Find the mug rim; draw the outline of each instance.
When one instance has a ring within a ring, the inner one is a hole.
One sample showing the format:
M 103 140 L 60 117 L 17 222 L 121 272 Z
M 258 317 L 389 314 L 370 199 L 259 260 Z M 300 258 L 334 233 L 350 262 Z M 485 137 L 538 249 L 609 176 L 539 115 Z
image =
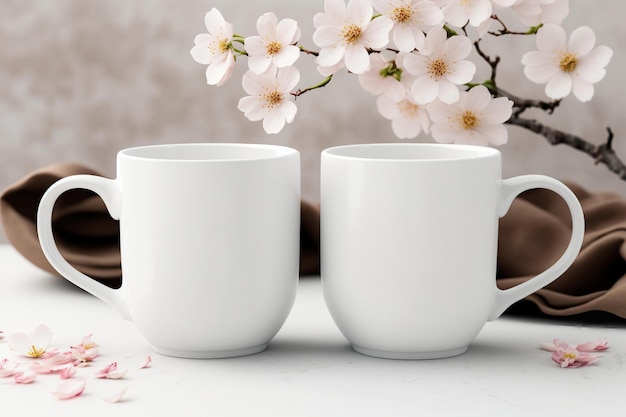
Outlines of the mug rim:
M 299 154 L 296 149 L 281 145 L 232 142 L 199 142 L 195 143 L 172 143 L 136 146 L 123 149 L 118 152 L 118 157 L 131 160 L 135 160 L 159 162 L 229 162 L 262 161 L 277 159 Z M 201 151 L 207 152 L 212 149 L 213 153 L 202 156 Z M 218 156 L 218 152 L 223 152 L 222 156 Z
M 367 143 L 363 144 L 339 145 L 322 150 L 322 156 L 343 160 L 370 161 L 439 162 L 483 159 L 501 155 L 499 150 L 486 146 L 458 144 L 424 143 Z M 442 152 L 447 153 L 442 156 Z

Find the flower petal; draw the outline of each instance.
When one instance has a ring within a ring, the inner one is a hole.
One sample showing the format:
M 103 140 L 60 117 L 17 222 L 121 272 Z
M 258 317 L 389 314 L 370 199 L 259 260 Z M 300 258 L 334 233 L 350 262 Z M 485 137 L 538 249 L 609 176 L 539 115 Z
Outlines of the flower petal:
M 15 352 L 24 355 L 29 351 L 32 345 L 31 337 L 25 333 L 17 332 L 19 333 L 14 333 L 8 336 L 7 340 L 10 349 Z
M 571 33 L 569 41 L 568 46 L 569 51 L 579 56 L 583 56 L 590 52 L 594 46 L 596 41 L 595 34 L 592 29 L 586 26 L 581 26 L 575 30 Z
M 122 401 L 128 389 L 128 386 L 126 386 L 119 391 L 109 396 L 102 398 L 106 401 L 112 403 L 116 403 Z
M 60 400 L 65 400 L 74 398 L 80 396 L 83 392 L 86 386 L 86 380 L 83 378 L 74 378 L 70 379 L 67 379 L 60 383 L 52 393 Z
M 276 15 L 272 12 L 266 12 L 257 19 L 257 25 L 256 25 L 258 33 L 263 37 L 273 36 L 273 35 L 278 24 L 278 20 Z
M 590 101 L 593 97 L 594 93 L 594 84 L 584 79 L 579 77 L 575 77 L 572 81 L 572 92 L 575 97 L 582 102 L 586 102 Z
M 150 355 L 146 355 L 148 356 L 140 363 L 139 368 L 140 369 L 144 369 L 149 367 L 152 361 L 152 359 Z
M 14 379 L 18 384 L 28 384 L 32 383 L 36 380 L 37 374 L 37 373 L 31 370 L 26 371 L 15 374 Z
M 451 104 L 459 100 L 459 90 L 456 84 L 451 82 L 446 79 L 441 79 L 438 83 L 438 90 L 439 88 L 438 96 L 439 100 L 447 104 Z
M 545 92 L 547 96 L 553 99 L 560 99 L 565 97 L 571 93 L 572 87 L 572 78 L 569 74 L 561 73 L 557 73 L 546 85 Z
M 371 4 L 369 0 L 349 0 L 346 9 L 348 21 L 353 24 L 356 24 L 362 27 L 367 25 L 372 19 L 373 13 L 373 9 Z
M 471 81 L 476 71 L 476 67 L 474 63 L 470 61 L 463 60 L 455 63 L 451 71 L 444 76 L 451 82 L 458 85 L 467 83 Z
M 417 78 L 414 82 L 411 88 L 411 92 L 412 96 L 417 104 L 427 104 L 432 102 L 438 97 L 439 93 L 439 86 L 441 85 L 431 78 L 427 76 L 423 76 Z
M 350 71 L 355 74 L 360 74 L 366 71 L 369 67 L 370 63 L 369 59 L 369 55 L 366 49 L 362 45 L 354 44 L 356 45 L 351 45 L 346 48 L 345 57 L 345 62 L 346 68 Z
M 558 51 L 562 51 L 566 49 L 567 43 L 566 33 L 562 27 L 555 24 L 547 24 L 537 31 L 536 42 L 537 48 L 541 51 L 549 54 L 553 54 Z
M 593 341 L 578 345 L 576 348 L 578 351 L 582 352 L 603 351 L 608 349 L 608 340 L 603 337 Z

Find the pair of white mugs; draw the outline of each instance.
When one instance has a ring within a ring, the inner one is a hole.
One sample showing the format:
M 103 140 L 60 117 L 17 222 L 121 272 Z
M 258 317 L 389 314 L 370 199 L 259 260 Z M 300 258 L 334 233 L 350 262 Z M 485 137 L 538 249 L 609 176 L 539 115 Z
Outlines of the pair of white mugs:
M 545 176 L 530 175 L 501 180 L 501 153 L 493 148 L 457 145 L 396 143 L 341 146 L 324 150 L 321 155 L 321 277 L 325 301 L 335 323 L 356 351 L 372 356 L 402 359 L 440 358 L 462 354 L 487 321 L 496 319 L 508 306 L 552 282 L 570 266 L 581 248 L 584 228 L 583 210 L 573 193 L 559 181 Z M 80 175 L 63 178 L 48 188 L 39 205 L 38 230 L 41 246 L 50 263 L 68 280 L 119 309 L 124 317 L 131 320 L 157 352 L 178 357 L 215 358 L 245 355 L 263 351 L 287 319 L 296 295 L 299 268 L 300 198 L 300 155 L 295 149 L 273 145 L 204 143 L 150 146 L 126 149 L 117 154 L 117 179 Z M 511 289 L 501 290 L 495 285 L 498 219 L 505 214 L 516 195 L 531 188 L 546 188 L 559 194 L 569 206 L 573 223 L 571 241 L 561 258 L 545 272 Z M 112 217 L 120 220 L 122 287 L 112 290 L 76 270 L 61 255 L 52 236 L 51 217 L 55 201 L 65 190 L 90 189 L 102 197 Z

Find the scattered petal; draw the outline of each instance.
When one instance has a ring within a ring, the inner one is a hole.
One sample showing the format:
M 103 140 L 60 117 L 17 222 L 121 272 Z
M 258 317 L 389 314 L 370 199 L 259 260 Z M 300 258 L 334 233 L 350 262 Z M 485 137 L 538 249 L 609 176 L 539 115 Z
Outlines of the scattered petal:
M 608 340 L 605 338 L 601 338 L 594 341 L 585 343 L 577 346 L 576 349 L 581 352 L 603 351 L 608 349 Z
M 37 373 L 31 370 L 26 371 L 15 374 L 14 379 L 16 383 L 23 384 L 28 384 L 32 383 L 36 380 L 37 374 Z
M 112 403 L 116 403 L 122 401 L 128 389 L 128 386 L 125 386 L 123 389 L 116 393 L 107 397 L 102 398 L 108 402 Z
M 576 368 L 588 365 L 595 362 L 600 358 L 585 352 L 580 352 L 577 348 L 558 339 L 554 339 L 554 350 L 551 357 L 553 361 L 563 368 Z
M 123 378 L 128 370 L 124 369 L 117 369 L 117 362 L 113 362 L 97 372 L 95 375 L 96 378 L 119 379 Z
M 73 364 L 69 364 L 69 365 L 62 369 L 60 374 L 60 378 L 63 379 L 68 379 L 74 376 L 76 372 L 75 366 Z
M 14 376 L 15 374 L 19 372 L 19 364 L 15 362 L 9 360 L 5 358 L 0 361 L 0 378 L 6 378 Z
M 79 345 L 80 346 L 87 350 L 99 347 L 99 346 L 92 338 L 93 334 L 90 334 L 83 337 Z
M 147 356 L 141 364 L 140 362 L 139 369 L 144 369 L 149 367 L 151 363 L 152 359 L 150 355 L 147 355 Z
M 70 348 L 70 352 L 76 366 L 85 366 L 87 362 L 91 362 L 99 355 L 99 351 L 98 347 L 85 348 L 84 346 L 80 345 L 78 346 Z
M 58 399 L 63 400 L 71 399 L 80 396 L 83 392 L 85 388 L 86 384 L 86 380 L 83 378 L 73 378 L 71 379 L 67 379 L 62 382 L 57 386 L 56 390 L 52 392 Z

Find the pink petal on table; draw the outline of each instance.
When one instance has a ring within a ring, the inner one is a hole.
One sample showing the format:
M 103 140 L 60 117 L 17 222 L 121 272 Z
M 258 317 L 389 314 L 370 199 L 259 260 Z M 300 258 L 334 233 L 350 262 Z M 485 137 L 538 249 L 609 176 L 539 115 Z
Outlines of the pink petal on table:
M 110 396 L 102 398 L 107 402 L 116 403 L 121 401 L 127 392 L 128 386 L 127 386 L 123 388 L 123 389 L 116 393 Z
M 5 378 L 14 376 L 15 374 L 19 372 L 17 363 L 9 360 L 5 358 L 0 361 L 0 378 Z
M 95 375 L 98 378 L 116 379 L 120 379 L 124 377 L 127 371 L 126 369 L 117 369 L 117 362 L 113 362 L 97 372 Z
M 73 364 L 69 364 L 69 365 L 61 370 L 60 377 L 62 379 L 66 379 L 70 378 L 75 375 L 76 371 L 75 367 Z
M 545 350 L 550 352 L 554 352 L 555 348 L 555 345 L 552 343 L 542 343 L 539 345 L 542 350 Z
M 15 374 L 14 379 L 17 383 L 22 384 L 29 384 L 35 381 L 37 376 L 37 373 L 31 370 L 26 371 Z
M 151 363 L 152 359 L 150 355 L 147 355 L 147 356 L 143 362 L 139 365 L 139 369 L 143 369 L 149 367 Z
M 579 345 L 575 348 L 579 351 L 582 352 L 603 351 L 608 349 L 608 340 L 605 338 L 599 338 L 599 339 Z
M 58 385 L 56 389 L 53 393 L 58 399 L 65 400 L 74 398 L 80 396 L 83 392 L 85 388 L 86 384 L 86 380 L 83 378 L 73 378 L 71 379 L 67 379 L 62 382 Z

